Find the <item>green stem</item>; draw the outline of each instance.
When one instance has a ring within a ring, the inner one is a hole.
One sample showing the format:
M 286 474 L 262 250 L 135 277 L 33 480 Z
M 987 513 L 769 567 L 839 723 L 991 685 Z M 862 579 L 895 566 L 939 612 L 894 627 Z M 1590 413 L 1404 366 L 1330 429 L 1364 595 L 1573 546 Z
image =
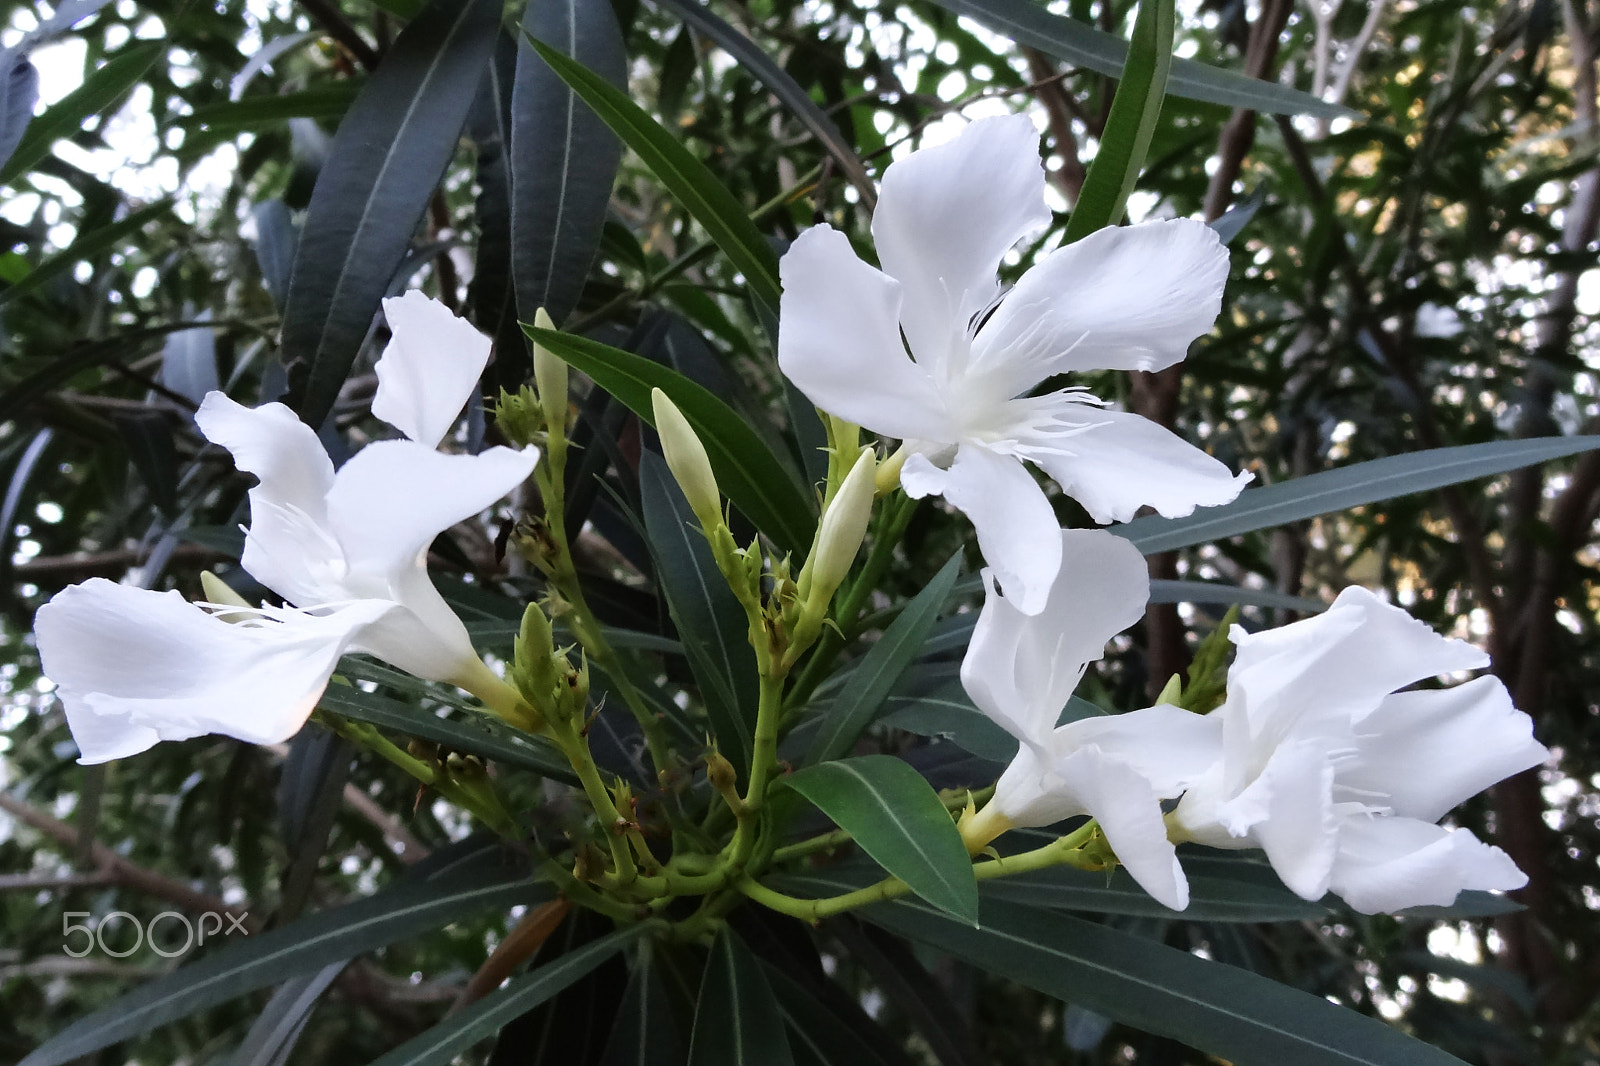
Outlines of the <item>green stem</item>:
M 904 881 L 891 877 L 842 895 L 808 900 L 780 893 L 746 877 L 735 883 L 737 890 L 754 901 L 785 914 L 813 923 L 851 909 L 900 897 L 912 891 Z M 1013 875 L 1065 864 L 1091 869 L 1099 868 L 1099 861 L 1081 854 L 1080 848 L 1093 834 L 1095 824 L 1091 821 L 1073 833 L 1032 851 L 978 863 L 973 866 L 974 877 L 980 881 Z
M 606 836 L 613 860 L 614 873 L 619 885 L 628 886 L 637 879 L 637 870 L 630 845 L 626 838 L 627 821 L 617 809 L 584 740 L 569 722 L 551 723 L 550 733 L 572 766 Z
M 730 852 L 729 865 L 739 873 L 752 855 L 772 773 L 777 767 L 777 753 L 778 732 L 783 706 L 783 676 L 763 675 L 760 680 L 758 713 L 753 740 L 749 782 L 744 798 L 744 810 L 738 813 L 738 822 Z

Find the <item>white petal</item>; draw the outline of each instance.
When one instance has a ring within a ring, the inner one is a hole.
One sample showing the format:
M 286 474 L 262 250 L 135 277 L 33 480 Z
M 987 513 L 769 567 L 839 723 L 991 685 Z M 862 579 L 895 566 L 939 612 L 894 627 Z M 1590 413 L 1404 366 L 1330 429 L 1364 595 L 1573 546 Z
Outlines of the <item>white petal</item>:
M 908 457 L 901 471 L 901 485 L 911 498 L 940 495 L 972 521 L 983 557 L 1010 602 L 1025 615 L 1042 612 L 1061 564 L 1060 526 L 1045 493 L 1020 462 L 975 444 L 962 444 L 949 468 L 941 470 L 920 453 Z
M 909 359 L 900 335 L 901 287 L 893 280 L 860 260 L 843 234 L 824 224 L 804 232 L 779 261 L 782 284 L 778 354 L 781 369 L 818 408 L 887 436 L 949 442 L 955 439 L 944 403 L 925 370 Z
M 1252 476 L 1248 472 L 1233 476 L 1223 464 L 1150 420 L 1134 414 L 1096 409 L 1063 398 L 1062 403 L 1072 408 L 1062 416 L 1089 428 L 1057 440 L 1044 433 L 1019 437 L 1017 452 L 1040 466 L 1099 523 L 1129 521 L 1141 506 L 1150 506 L 1166 517 L 1185 517 L 1198 506 L 1214 506 L 1233 501 Z
M 450 679 L 463 661 L 476 658 L 462 624 L 439 595 L 425 571 L 425 553 L 437 534 L 491 506 L 529 477 L 538 458 L 537 449 L 491 448 L 476 456 L 445 454 L 414 442 L 396 440 L 369 444 L 341 468 L 328 502 L 331 524 L 348 567 L 342 583 L 347 597 L 391 600 L 408 609 L 362 635 L 359 646 L 409 671 L 431 679 Z
M 961 667 L 962 682 L 977 707 L 1018 738 L 1040 740 L 1050 732 L 1088 663 L 1101 659 L 1107 641 L 1140 620 L 1149 596 L 1148 570 L 1141 554 L 1127 540 L 1099 530 L 1060 530 L 1061 565 L 1042 611 L 1030 617 L 994 588 L 990 571 L 985 570 L 986 597 Z
M 1159 370 L 1183 359 L 1192 340 L 1209 332 L 1218 314 L 1228 271 L 1228 253 L 1212 228 L 1195 220 L 1176 219 L 1103 229 L 1047 255 L 1023 275 L 973 341 L 972 372 L 1005 380 L 995 390 L 1014 397 L 1053 374 L 1094 369 Z
M 283 611 L 272 620 L 225 623 L 172 592 L 159 593 L 96 579 L 64 590 L 38 611 L 35 628 L 44 672 L 56 683 L 85 764 L 131 755 L 156 743 L 216 732 L 257 743 L 281 742 L 299 730 L 314 707 L 354 630 L 375 620 L 390 608 L 385 604 L 361 603 L 323 617 Z
M 327 583 L 343 569 L 338 548 L 327 531 L 326 496 L 334 481 L 334 467 L 316 434 L 282 403 L 271 403 L 250 410 L 218 392 L 209 393 L 194 417 L 206 438 L 230 451 L 239 470 L 255 475 L 260 483 L 250 490 L 251 523 L 241 561 L 248 573 L 293 604 L 311 606 L 329 599 Z
M 1358 757 L 1338 772 L 1338 785 L 1354 790 L 1351 799 L 1391 809 L 1397 815 L 1433 823 L 1458 804 L 1506 777 L 1543 762 L 1550 752 L 1533 738 L 1531 718 L 1514 708 L 1509 693 L 1497 678 L 1487 675 L 1448 690 L 1412 691 L 1390 696 L 1359 725 L 1357 741 Z
M 1219 807 L 1223 826 L 1235 837 L 1247 836 L 1262 847 L 1273 867 L 1287 887 L 1308 900 L 1320 899 L 1327 891 L 1338 842 L 1338 819 L 1332 797 L 1334 768 L 1326 748 L 1313 741 L 1282 744 L 1272 754 L 1263 772 L 1239 795 Z
M 393 335 L 375 366 L 379 384 L 372 403 L 372 413 L 398 429 L 412 440 L 432 448 L 438 445 L 475 391 L 491 352 L 491 340 L 439 302 L 411 289 L 400 297 L 385 298 L 382 306 Z
M 1207 774 L 1221 756 L 1222 721 L 1211 715 L 1202 715 L 1170 705 L 1160 705 L 1124 713 L 1082 718 L 1057 728 L 1055 741 L 1058 751 L 1093 746 L 1131 765 L 1163 799 L 1177 796 Z
M 1051 215 L 1044 202 L 1045 176 L 1040 160 L 1038 134 L 1027 115 L 1015 115 L 974 122 L 949 143 L 915 152 L 886 168 L 871 229 L 884 271 L 903 285 L 905 305 L 900 315 L 911 349 L 920 364 L 934 372 L 965 361 L 969 323 L 989 306 L 998 292 L 997 271 L 1003 256 L 1022 236 L 1048 223 Z
M 1358 723 L 1395 690 L 1426 677 L 1484 666 L 1488 657 L 1466 643 L 1441 637 L 1426 625 L 1362 587 L 1346 588 L 1325 613 L 1275 630 L 1250 635 L 1236 629 L 1237 656 L 1228 676 L 1229 702 L 1247 716 L 1253 736 L 1281 735 L 1297 723 L 1327 716 L 1345 724 Z
M 1466 829 L 1452 830 L 1415 819 L 1367 816 L 1346 819 L 1341 828 L 1340 847 L 1330 888 L 1356 910 L 1365 913 L 1385 913 L 1415 906 L 1448 906 L 1462 890 L 1512 890 L 1523 886 L 1528 879 L 1505 852 L 1482 842 Z
M 1083 812 L 1095 817 L 1122 865 L 1153 898 L 1174 910 L 1186 908 L 1189 897 L 1187 881 L 1167 833 L 1160 802 L 1162 798 L 1143 775 L 1127 762 L 1090 745 L 1056 761 L 1055 770 Z

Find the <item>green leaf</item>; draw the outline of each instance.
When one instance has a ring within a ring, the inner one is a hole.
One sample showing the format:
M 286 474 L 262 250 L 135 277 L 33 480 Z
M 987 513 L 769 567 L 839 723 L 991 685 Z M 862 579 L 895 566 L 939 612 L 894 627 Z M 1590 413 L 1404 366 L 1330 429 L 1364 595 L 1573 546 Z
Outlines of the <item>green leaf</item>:
M 1171 63 L 1176 14 L 1173 0 L 1140 0 L 1129 50 L 1100 142 L 1070 217 L 1062 242 L 1072 243 L 1101 228 L 1121 223 L 1127 200 L 1142 169 L 1162 106 Z
M 436 743 L 449 748 L 524 769 L 558 781 L 576 785 L 578 781 L 569 764 L 550 743 L 542 738 L 527 736 L 495 725 L 485 716 L 474 725 L 442 717 L 419 707 L 366 692 L 348 685 L 330 684 L 319 702 L 319 707 L 346 717 Z
M 852 837 L 865 853 L 928 902 L 975 926 L 978 918 L 978 891 L 971 860 L 949 813 L 927 781 L 907 763 L 888 755 L 870 755 L 811 766 L 781 779 L 781 783 L 802 794 Z
M 560 956 L 556 960 L 515 979 L 468 1008 L 454 1014 L 417 1037 L 375 1060 L 371 1066 L 433 1066 L 450 1063 L 475 1043 L 499 1031 L 506 1024 L 577 982 L 650 928 L 642 922 L 617 931 Z
M 38 76 L 36 68 L 29 61 L 26 49 L 14 45 L 10 48 L 0 49 L 0 168 L 10 159 L 31 122 L 38 95 Z
M 794 1066 L 780 1010 L 760 963 L 731 929 L 725 925 L 711 948 L 698 996 L 687 1066 Z
M 88 118 L 103 111 L 122 98 L 140 79 L 155 60 L 168 46 L 163 40 L 135 44 L 88 75 L 83 84 L 31 120 L 10 156 L 0 167 L 0 185 L 9 184 L 30 171 L 47 156 L 56 142 L 79 131 Z
M 1008 763 L 1018 751 L 1018 741 L 972 704 L 959 680 L 951 680 L 933 691 L 918 697 L 890 697 L 888 702 L 893 708 L 879 720 L 881 724 L 925 736 L 947 738 L 968 752 L 998 763 Z
M 684 1060 L 683 1043 L 664 981 L 660 975 L 651 950 L 647 945 L 637 953 L 628 984 L 619 1003 L 612 1035 L 600 1060 L 601 1066 L 679 1066 Z
M 117 1042 L 217 1004 L 401 940 L 414 938 L 483 910 L 525 904 L 552 894 L 547 887 L 530 882 L 525 872 L 502 865 L 497 849 L 486 856 L 480 849 L 459 862 L 401 882 L 370 897 L 318 913 L 267 933 L 235 939 L 219 952 L 148 983 L 68 1027 L 25 1058 L 20 1066 L 59 1066 Z
M 778 99 L 810 130 L 861 195 L 864 203 L 870 208 L 876 203 L 877 191 L 860 158 L 832 120 L 813 100 L 808 92 L 746 35 L 713 13 L 700 0 L 661 0 L 662 5 L 678 14 L 684 22 L 721 46 L 738 64 L 767 86 Z
M 748 625 L 745 612 L 722 576 L 686 499 L 662 458 L 647 450 L 640 457 L 640 486 L 645 523 L 659 580 L 722 753 L 743 775 L 751 753 L 758 698 L 756 661 L 747 639 Z
M 1358 506 L 1485 477 L 1600 447 L 1600 435 L 1499 441 L 1429 450 L 1369 461 L 1268 486 L 1245 490 L 1234 502 L 1218 507 L 1202 508 L 1186 518 L 1168 519 L 1153 515 L 1110 528 L 1128 539 L 1147 555 L 1247 533 Z
M 161 200 L 134 211 L 121 219 L 79 236 L 65 249 L 35 266 L 26 276 L 0 291 L 0 306 L 4 306 L 60 275 L 69 273 L 78 263 L 95 259 L 116 249 L 122 242 L 136 234 L 152 221 L 166 214 L 171 206 L 170 200 Z
M 678 406 L 704 445 L 720 490 L 763 532 L 785 551 L 802 552 L 811 544 L 817 520 L 809 497 L 793 476 L 742 417 L 716 395 L 671 368 L 637 355 L 582 337 L 524 325 L 528 337 L 585 374 L 646 422 L 655 425 L 651 389 L 660 388 Z
M 982 903 L 982 927 L 976 930 L 921 902 L 906 900 L 862 909 L 861 918 L 1036 990 L 1098 1012 L 1145 1031 L 1169 1037 L 1240 1066 L 1462 1066 L 1461 1061 L 1382 1022 L 1256 974 L 1089 921 L 990 898 Z M 809 878 L 820 893 L 840 890 L 823 876 Z
M 1071 64 L 1116 78 L 1121 74 L 1129 48 L 1120 38 L 1077 21 L 1050 13 L 1041 5 L 1028 0 L 932 0 L 941 7 L 976 20 L 1018 44 L 1037 49 Z M 1171 95 L 1271 114 L 1303 114 L 1331 118 L 1362 118 L 1359 113 L 1289 87 L 1184 59 L 1174 60 L 1166 91 Z
M 313 427 L 326 419 L 367 334 L 389 285 L 409 250 L 412 236 L 455 150 L 469 109 L 500 30 L 500 0 L 433 0 L 400 34 L 356 98 L 332 140 L 329 156 L 318 175 L 299 240 L 282 326 L 283 355 L 291 370 L 290 405 Z
M 820 722 L 803 763 L 809 765 L 836 759 L 848 752 L 873 718 L 905 668 L 916 658 L 934 625 L 958 574 L 961 560 L 959 551 L 904 609 L 853 670 L 850 682 Z
M 777 313 L 780 291 L 775 254 L 739 202 L 716 178 L 711 171 L 623 93 L 592 72 L 537 39 L 531 44 L 551 67 L 641 159 L 682 206 L 695 218 L 744 276 L 754 297 L 772 313 Z
M 1327 609 L 1328 604 L 1319 600 L 1285 594 L 1273 589 L 1243 587 L 1207 581 L 1152 579 L 1150 602 L 1254 606 L 1290 610 L 1305 613 L 1320 613 Z
M 622 154 L 622 143 L 524 41 L 519 44 L 512 100 L 509 162 L 512 184 L 511 258 L 519 318 L 531 322 L 541 306 L 560 325 L 576 305 L 596 253 Z M 526 37 L 546 42 L 623 93 L 627 87 L 627 54 L 612 5 L 588 0 L 542 0 L 528 5 L 521 24 Z
M 1199 876 L 1189 876 L 1190 906 L 1177 913 L 1154 900 L 1121 867 L 1111 875 L 1062 866 L 984 882 L 983 896 L 1049 909 L 1164 918 L 1178 920 L 1253 923 L 1328 919 L 1330 907 L 1301 899 L 1285 888 Z
M 308 118 L 326 121 L 337 121 L 347 114 L 363 86 L 361 81 L 342 81 L 290 93 L 258 95 L 196 107 L 192 113 L 178 120 L 180 125 L 227 133 L 255 130 L 295 118 Z

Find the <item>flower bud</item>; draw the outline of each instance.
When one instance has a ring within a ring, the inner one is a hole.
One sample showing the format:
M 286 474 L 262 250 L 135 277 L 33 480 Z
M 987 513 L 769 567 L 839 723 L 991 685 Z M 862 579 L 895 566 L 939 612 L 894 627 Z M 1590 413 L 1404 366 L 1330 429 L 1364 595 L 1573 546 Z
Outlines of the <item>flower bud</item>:
M 533 348 L 533 360 L 535 379 L 546 430 L 553 434 L 565 432 L 568 410 L 569 370 L 566 362 L 535 341 Z M 541 307 L 535 313 L 534 324 L 538 329 L 552 330 L 556 328 L 548 313 Z
M 494 422 L 501 436 L 510 444 L 517 447 L 524 447 L 539 441 L 543 438 L 544 418 L 539 400 L 533 389 L 524 385 L 514 394 L 501 389 L 494 410 Z
M 704 447 L 685 417 L 663 390 L 656 388 L 651 391 L 654 417 L 666 461 L 703 528 L 708 531 L 723 525 L 719 490 Z
M 806 568 L 810 573 L 808 599 L 817 599 L 825 603 L 845 578 L 862 544 L 870 517 L 875 493 L 875 456 L 871 447 L 862 450 L 822 518 L 815 551 Z
M 558 681 L 557 666 L 555 661 L 552 632 L 545 614 L 537 603 L 529 603 L 525 611 L 519 635 L 514 642 L 514 653 L 511 677 L 522 696 L 533 707 L 540 710 L 549 709 Z

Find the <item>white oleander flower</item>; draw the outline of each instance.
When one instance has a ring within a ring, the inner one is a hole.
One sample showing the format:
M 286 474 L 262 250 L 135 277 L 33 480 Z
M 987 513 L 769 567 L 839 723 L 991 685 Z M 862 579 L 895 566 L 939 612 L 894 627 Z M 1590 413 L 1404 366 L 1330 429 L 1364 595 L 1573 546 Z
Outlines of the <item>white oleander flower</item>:
M 1422 905 L 1449 905 L 1462 889 L 1515 889 L 1527 879 L 1503 851 L 1480 841 L 1469 831 L 1436 825 L 1447 811 L 1501 779 L 1543 762 L 1549 752 L 1533 738 L 1530 718 L 1514 708 L 1503 684 L 1490 675 L 1444 690 L 1395 691 L 1422 679 L 1487 665 L 1487 656 L 1464 642 L 1447 639 L 1362 587 L 1346 589 L 1325 614 L 1253 636 L 1235 626 L 1236 660 L 1228 672 L 1228 699 L 1206 719 L 1219 728 L 1220 756 L 1190 787 L 1168 819 L 1174 835 L 1216 848 L 1262 848 L 1284 883 L 1307 900 L 1332 890 L 1359 912 L 1378 913 Z
M 253 609 L 242 621 L 237 605 L 195 605 L 177 595 L 123 586 L 99 578 L 64 590 L 38 611 L 35 629 L 44 672 L 56 685 L 84 763 L 100 762 L 139 752 L 160 741 L 217 732 L 255 742 L 283 741 L 303 725 L 345 651 L 369 653 L 423 678 L 453 683 L 492 703 L 514 702 L 512 693 L 478 656 L 463 625 L 426 575 L 426 550 L 440 532 L 483 511 L 530 476 L 537 449 L 491 448 L 478 455 L 445 454 L 436 448 L 471 396 L 488 357 L 490 341 L 436 302 L 415 291 L 383 303 L 394 336 L 377 365 L 379 384 L 372 410 L 408 438 L 370 443 L 336 472 L 317 435 L 281 403 L 247 409 L 217 391 L 207 395 L 195 418 L 204 436 L 232 452 L 238 469 L 256 475 L 242 565 L 293 607 Z
M 1009 829 L 1049 825 L 1080 813 L 1095 817 L 1123 867 L 1157 900 L 1177 910 L 1188 905 L 1188 887 L 1163 820 L 1162 800 L 1174 798 L 1217 757 L 1219 732 L 1206 718 L 1166 704 L 1128 713 L 1085 718 L 1055 725 L 1088 664 L 1102 657 L 1107 641 L 1142 617 L 1149 594 L 1147 570 L 1141 554 L 1127 541 L 1104 531 L 1060 530 L 1063 564 L 1040 612 L 1029 616 L 994 586 L 992 573 L 985 571 L 988 592 L 961 669 L 962 683 L 976 706 L 1020 741 L 1019 752 L 999 780 L 991 801 L 961 827 L 970 847 L 978 847 Z
M 1044 256 L 1003 294 L 996 275 L 1002 259 L 1020 238 L 1050 221 L 1036 133 L 1025 115 L 976 121 L 949 144 L 917 151 L 887 168 L 871 227 L 882 270 L 861 261 L 843 234 L 824 224 L 802 234 L 783 257 L 779 366 L 817 407 L 907 444 L 900 484 L 910 496 L 941 495 L 973 521 L 984 558 L 1015 605 L 1030 615 L 1041 610 L 1060 562 L 1054 510 L 1022 461 L 1037 464 L 1100 523 L 1128 520 L 1144 504 L 1173 517 L 1233 500 L 1247 480 L 1158 425 L 1136 415 L 1106 409 L 1078 387 L 1032 396 L 1030 391 L 1058 374 L 1101 369 L 1158 370 L 1182 360 L 1190 342 L 1212 328 L 1229 267 L 1227 252 L 1209 226 L 1181 219 L 1104 229 Z

